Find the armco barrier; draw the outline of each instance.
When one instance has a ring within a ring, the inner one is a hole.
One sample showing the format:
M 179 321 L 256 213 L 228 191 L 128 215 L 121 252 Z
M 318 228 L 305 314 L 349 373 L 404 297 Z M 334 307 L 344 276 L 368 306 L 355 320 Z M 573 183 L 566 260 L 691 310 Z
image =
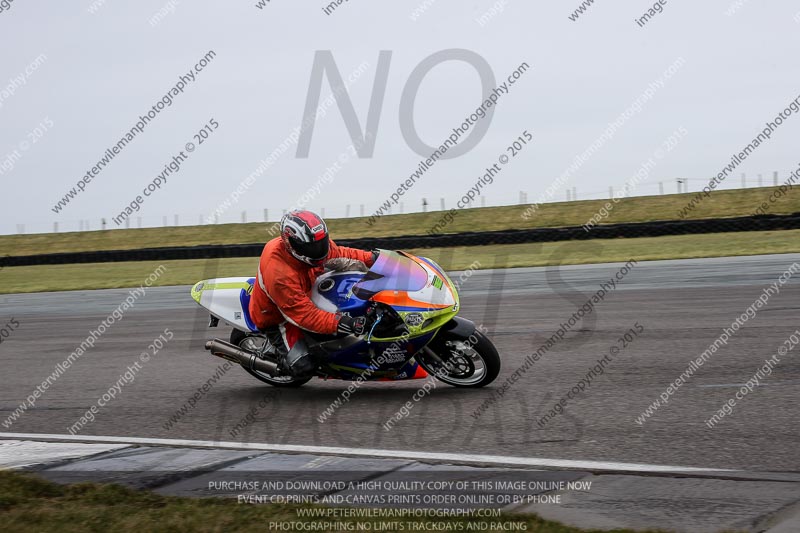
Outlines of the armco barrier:
M 681 220 L 599 225 L 587 232 L 582 226 L 477 232 L 436 235 L 420 235 L 350 239 L 335 239 L 338 244 L 365 249 L 398 249 L 448 247 L 596 239 L 648 237 L 675 235 L 732 232 L 800 229 L 800 212 L 790 215 L 764 215 L 717 219 Z M 246 257 L 258 257 L 263 249 L 264 243 L 229 245 L 202 245 L 198 246 L 59 253 L 23 256 L 12 256 L 0 257 L 0 267 L 136 261 L 152 261 Z

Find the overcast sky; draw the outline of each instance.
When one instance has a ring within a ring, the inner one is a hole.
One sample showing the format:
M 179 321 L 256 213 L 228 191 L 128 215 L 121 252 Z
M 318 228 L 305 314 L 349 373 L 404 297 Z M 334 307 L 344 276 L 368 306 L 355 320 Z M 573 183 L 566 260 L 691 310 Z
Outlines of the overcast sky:
M 574 22 L 568 17 L 580 2 L 526 2 L 522 0 L 425 0 L 406 2 L 348 1 L 326 15 L 321 1 L 272 0 L 259 10 L 255 0 L 228 2 L 161 0 L 84 0 L 67 2 L 16 0 L 0 12 L 0 130 L 1 233 L 16 233 L 19 223 L 29 232 L 50 231 L 57 221 L 62 231 L 78 229 L 79 219 L 89 220 L 92 230 L 121 212 L 213 117 L 219 125 L 157 192 L 145 199 L 136 215 L 146 226 L 161 225 L 163 215 L 187 225 L 209 215 L 301 124 L 316 51 L 330 50 L 343 77 L 362 70 L 347 92 L 364 129 L 382 49 L 393 52 L 371 158 L 352 157 L 306 206 L 331 216 L 344 216 L 347 203 L 355 216 L 361 203 L 370 214 L 416 169 L 421 157 L 406 142 L 401 132 L 401 95 L 412 71 L 429 55 L 448 49 L 467 49 L 485 59 L 499 85 L 523 62 L 531 68 L 500 98 L 483 139 L 465 155 L 436 163 L 403 198 L 405 212 L 419 209 L 423 197 L 437 210 L 442 197 L 450 208 L 526 129 L 535 137 L 483 190 L 488 206 L 516 203 L 522 190 L 533 203 L 652 83 L 664 83 L 559 188 L 554 200 L 565 200 L 565 188 L 575 186 L 580 198 L 601 197 L 611 185 L 619 189 L 676 129 L 688 131 L 674 149 L 664 155 L 633 194 L 657 194 L 659 180 L 674 193 L 676 177 L 690 178 L 690 190 L 698 190 L 800 94 L 800 25 L 794 19 L 800 7 L 797 1 L 744 2 L 733 15 L 726 14 L 735 0 L 671 1 L 641 28 L 635 21 L 653 3 L 597 1 Z M 249 221 L 260 220 L 266 207 L 273 219 L 304 196 L 352 142 L 337 105 L 316 121 L 308 158 L 297 158 L 295 145 L 280 156 L 222 216 L 221 221 L 239 221 L 244 209 Z M 421 140 L 438 146 L 482 101 L 481 74 L 467 62 L 452 60 L 437 65 L 424 77 L 416 97 L 413 121 Z M 739 187 L 742 172 L 771 184 L 774 169 L 784 176 L 798 165 L 799 116 L 791 116 L 735 172 L 723 187 Z M 130 128 L 212 49 L 216 56 L 163 111 L 58 213 L 52 208 Z M 663 72 L 682 57 L 681 66 L 666 80 Z M 322 90 L 323 100 L 331 91 L 326 78 Z

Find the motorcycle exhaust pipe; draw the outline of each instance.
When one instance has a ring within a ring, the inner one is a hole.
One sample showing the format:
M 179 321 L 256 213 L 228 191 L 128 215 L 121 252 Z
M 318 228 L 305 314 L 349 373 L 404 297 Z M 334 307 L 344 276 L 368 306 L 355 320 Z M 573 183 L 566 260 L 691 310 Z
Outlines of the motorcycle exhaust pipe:
M 218 339 L 205 342 L 205 348 L 214 355 L 241 365 L 242 367 L 262 372 L 274 377 L 279 373 L 277 364 L 271 361 L 265 360 L 258 357 L 254 354 L 246 351 L 232 344 Z

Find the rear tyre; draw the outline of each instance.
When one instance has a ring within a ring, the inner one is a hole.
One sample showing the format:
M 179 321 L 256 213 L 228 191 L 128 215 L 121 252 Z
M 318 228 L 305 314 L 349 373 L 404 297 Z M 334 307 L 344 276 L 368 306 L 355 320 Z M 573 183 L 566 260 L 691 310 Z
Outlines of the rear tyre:
M 290 376 L 279 376 L 273 377 L 266 373 L 244 367 L 241 367 L 250 375 L 263 382 L 279 388 L 296 388 L 301 386 L 308 382 L 313 376 L 300 378 L 294 378 Z M 249 352 L 255 352 L 262 347 L 266 339 L 263 335 L 250 334 L 237 330 L 233 330 L 229 342 Z
M 491 341 L 477 329 L 468 340 L 457 338 L 447 331 L 440 331 L 431 343 L 425 347 L 417 359 L 420 364 L 427 372 L 443 382 L 456 387 L 467 388 L 479 388 L 487 385 L 495 380 L 499 373 L 501 365 L 499 354 Z

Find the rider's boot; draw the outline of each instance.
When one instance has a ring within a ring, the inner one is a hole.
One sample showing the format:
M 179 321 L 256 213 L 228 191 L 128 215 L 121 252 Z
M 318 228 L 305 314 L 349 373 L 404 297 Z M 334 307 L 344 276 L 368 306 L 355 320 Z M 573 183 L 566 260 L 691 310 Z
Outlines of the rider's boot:
M 313 374 L 319 363 L 320 359 L 316 353 L 310 349 L 305 339 L 299 339 L 287 353 L 282 354 L 279 360 L 279 368 L 281 372 L 296 377 L 304 377 Z
M 318 358 L 314 357 L 305 340 L 300 338 L 288 352 L 278 327 L 273 328 L 269 328 L 264 332 L 270 345 L 266 352 L 274 357 L 278 359 L 278 368 L 281 374 L 296 377 L 306 376 L 312 374 L 319 362 Z
M 296 377 L 301 377 L 313 373 L 316 367 L 316 363 L 307 349 L 299 349 L 297 344 L 279 359 L 279 368 L 281 372 Z

